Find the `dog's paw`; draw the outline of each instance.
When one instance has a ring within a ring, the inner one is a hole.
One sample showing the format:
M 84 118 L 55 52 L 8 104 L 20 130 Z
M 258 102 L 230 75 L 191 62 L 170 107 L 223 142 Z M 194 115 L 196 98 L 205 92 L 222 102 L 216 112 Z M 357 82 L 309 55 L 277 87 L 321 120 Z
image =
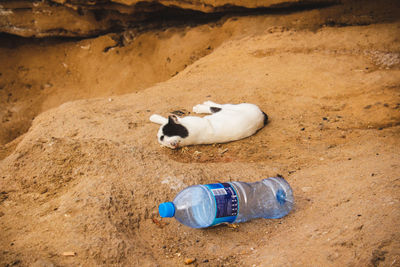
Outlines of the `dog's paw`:
M 202 107 L 205 107 L 201 104 L 199 104 L 193 107 L 193 112 L 196 113 L 202 113 L 204 112 L 204 108 Z
M 157 114 L 154 114 L 150 116 L 149 120 L 154 123 L 159 124 L 164 124 L 168 122 L 168 119 Z

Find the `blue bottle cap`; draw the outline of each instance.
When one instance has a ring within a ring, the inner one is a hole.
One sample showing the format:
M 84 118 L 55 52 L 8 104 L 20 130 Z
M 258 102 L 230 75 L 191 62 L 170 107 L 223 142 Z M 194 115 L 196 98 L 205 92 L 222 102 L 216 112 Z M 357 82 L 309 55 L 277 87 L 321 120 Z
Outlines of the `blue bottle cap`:
M 286 198 L 286 194 L 284 190 L 280 189 L 279 189 L 276 194 L 276 198 L 277 200 L 280 205 L 284 205 L 287 199 Z
M 165 217 L 173 217 L 175 213 L 175 208 L 173 203 L 171 202 L 164 202 L 166 203 L 161 203 L 159 206 L 159 212 L 160 216 L 164 218 Z

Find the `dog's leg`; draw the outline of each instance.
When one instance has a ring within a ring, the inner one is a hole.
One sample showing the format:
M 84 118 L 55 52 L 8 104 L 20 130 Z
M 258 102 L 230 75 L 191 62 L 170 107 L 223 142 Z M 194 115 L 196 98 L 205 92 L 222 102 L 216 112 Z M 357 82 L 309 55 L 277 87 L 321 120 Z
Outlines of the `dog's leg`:
M 168 119 L 157 114 L 152 114 L 154 115 L 151 115 L 149 119 L 150 119 L 151 122 L 162 125 L 167 123 L 168 121 Z

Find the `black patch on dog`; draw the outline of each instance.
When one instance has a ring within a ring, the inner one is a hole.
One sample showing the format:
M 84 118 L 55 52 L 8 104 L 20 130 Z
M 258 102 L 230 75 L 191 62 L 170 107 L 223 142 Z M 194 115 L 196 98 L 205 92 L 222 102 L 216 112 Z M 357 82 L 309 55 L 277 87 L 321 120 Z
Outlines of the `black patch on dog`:
M 162 129 L 163 134 L 169 137 L 174 136 L 179 136 L 182 138 L 184 138 L 188 136 L 188 130 L 183 126 L 174 122 L 173 120 L 169 120 L 168 124 L 165 125 Z
M 221 108 L 215 107 L 210 107 L 210 111 L 213 113 L 217 113 L 217 112 L 221 111 Z
M 263 112 L 264 118 L 264 126 L 268 124 L 268 119 L 269 119 L 267 114 Z

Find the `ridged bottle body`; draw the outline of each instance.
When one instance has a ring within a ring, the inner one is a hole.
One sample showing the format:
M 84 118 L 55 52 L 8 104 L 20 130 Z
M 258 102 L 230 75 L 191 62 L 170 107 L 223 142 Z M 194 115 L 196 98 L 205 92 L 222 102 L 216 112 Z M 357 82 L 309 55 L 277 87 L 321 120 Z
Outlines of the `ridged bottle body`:
M 232 183 L 238 193 L 240 209 L 237 217 L 235 223 L 244 222 L 253 219 L 258 218 L 275 219 L 285 217 L 291 210 L 294 203 L 294 199 L 292 189 L 286 180 L 280 177 L 272 177 L 255 183 L 233 182 Z
M 278 177 L 272 177 L 254 183 L 236 182 L 217 184 L 191 186 L 181 191 L 172 202 L 174 211 L 170 216 L 162 216 L 165 217 L 175 217 L 180 223 L 193 228 L 203 228 L 225 222 L 232 223 L 238 223 L 257 218 L 280 218 L 288 214 L 292 208 L 294 201 L 292 189 L 285 179 Z

